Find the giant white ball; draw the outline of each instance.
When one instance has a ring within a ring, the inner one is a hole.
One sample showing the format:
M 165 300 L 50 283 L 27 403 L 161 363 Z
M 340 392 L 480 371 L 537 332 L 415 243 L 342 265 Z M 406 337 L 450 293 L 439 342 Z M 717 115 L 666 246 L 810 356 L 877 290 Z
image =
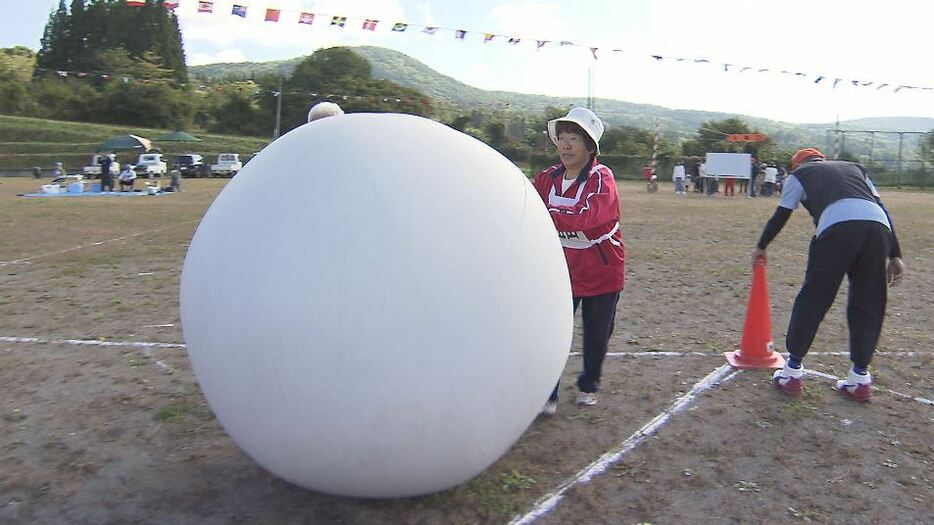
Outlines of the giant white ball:
M 180 298 L 184 335 L 194 372 L 208 401 L 226 431 L 250 457 L 277 476 L 303 487 L 334 494 L 365 497 L 412 496 L 450 488 L 475 476 L 504 454 L 534 419 L 564 368 L 572 333 L 571 291 L 565 260 L 551 220 L 534 188 L 517 168 L 487 145 L 441 124 L 423 118 L 394 114 L 352 114 L 324 119 L 300 127 L 270 144 L 230 181 L 206 213 L 193 238 L 182 271 Z

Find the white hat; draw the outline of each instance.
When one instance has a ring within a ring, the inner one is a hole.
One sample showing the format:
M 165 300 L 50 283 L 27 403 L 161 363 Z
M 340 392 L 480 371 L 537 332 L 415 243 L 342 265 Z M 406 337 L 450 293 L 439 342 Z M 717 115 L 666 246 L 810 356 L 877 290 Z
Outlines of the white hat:
M 320 102 L 312 107 L 308 112 L 307 121 L 311 122 L 318 119 L 330 116 L 336 116 L 343 115 L 344 111 L 335 103 L 331 102 Z
M 596 152 L 599 156 L 599 141 L 604 131 L 604 125 L 600 119 L 591 110 L 581 107 L 575 107 L 564 117 L 559 118 L 552 120 L 547 123 L 547 127 L 550 138 L 557 146 L 557 137 L 556 124 L 559 122 L 571 122 L 576 124 L 582 128 L 593 140 L 596 145 Z

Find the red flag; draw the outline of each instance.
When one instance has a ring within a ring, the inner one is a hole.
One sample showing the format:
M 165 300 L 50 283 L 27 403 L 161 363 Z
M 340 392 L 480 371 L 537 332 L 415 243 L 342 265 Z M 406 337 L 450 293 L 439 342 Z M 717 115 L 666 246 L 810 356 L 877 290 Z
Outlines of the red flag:
M 141 1 L 127 0 L 125 5 L 132 7 L 143 7 L 145 4 L 145 0 Z
M 172 1 L 166 0 L 163 4 L 166 9 L 173 10 L 177 8 L 180 2 L 176 1 Z
M 363 23 L 362 28 L 364 30 L 375 31 L 376 28 L 378 23 L 378 20 L 369 19 L 365 19 Z
M 202 13 L 212 13 L 213 9 L 213 2 L 207 1 L 198 1 L 198 7 L 197 12 Z
M 299 17 L 298 24 L 306 24 L 310 25 L 313 24 L 315 14 L 308 12 L 302 12 Z
M 280 10 L 276 9 L 266 9 L 265 17 L 265 21 L 270 22 L 278 22 L 280 13 Z

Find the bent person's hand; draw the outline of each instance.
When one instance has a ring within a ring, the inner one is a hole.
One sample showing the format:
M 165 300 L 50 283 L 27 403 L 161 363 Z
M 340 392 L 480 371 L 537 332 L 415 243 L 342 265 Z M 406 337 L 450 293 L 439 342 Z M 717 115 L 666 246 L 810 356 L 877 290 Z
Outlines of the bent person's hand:
M 891 258 L 888 264 L 887 271 L 887 281 L 890 286 L 897 286 L 901 281 L 905 272 L 905 266 L 901 258 L 895 257 L 897 258 Z
M 751 264 L 754 269 L 757 264 L 760 259 L 764 265 L 767 261 L 766 254 L 766 250 L 756 247 L 751 255 Z

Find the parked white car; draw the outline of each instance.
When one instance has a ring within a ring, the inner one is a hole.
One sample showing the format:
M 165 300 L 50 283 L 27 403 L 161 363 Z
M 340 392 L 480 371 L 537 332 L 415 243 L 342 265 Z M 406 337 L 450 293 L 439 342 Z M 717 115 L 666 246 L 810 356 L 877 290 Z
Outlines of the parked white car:
M 217 162 L 211 166 L 211 175 L 230 176 L 234 176 L 238 171 L 242 169 L 242 164 L 239 158 L 239 154 L 231 153 L 218 154 Z
M 100 161 L 106 155 L 100 154 L 96 154 L 92 156 L 90 164 L 82 168 L 83 174 L 87 177 L 100 177 L 101 171 Z M 116 156 L 112 153 L 106 154 L 111 160 L 110 173 L 115 176 L 119 174 L 120 170 L 120 164 L 116 160 Z
M 141 176 L 151 176 L 149 175 L 160 177 L 167 173 L 167 165 L 160 153 L 145 153 L 140 155 L 135 168 L 136 172 Z

